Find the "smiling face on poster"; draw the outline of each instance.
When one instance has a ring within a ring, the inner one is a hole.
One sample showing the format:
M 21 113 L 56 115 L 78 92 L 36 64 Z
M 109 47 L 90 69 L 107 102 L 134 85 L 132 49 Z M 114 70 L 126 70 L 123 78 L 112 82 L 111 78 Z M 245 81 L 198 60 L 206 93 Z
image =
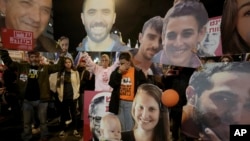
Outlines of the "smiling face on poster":
M 204 51 L 202 51 L 200 56 L 221 56 L 222 54 L 221 37 L 220 28 L 221 18 L 220 16 L 218 17 L 210 18 L 207 24 L 207 31 L 205 37 L 201 43 L 201 47 L 199 48 Z
M 32 33 L 32 39 L 36 42 L 34 43 L 35 47 L 33 50 L 39 51 L 52 52 L 59 51 L 61 50 L 56 48 L 56 42 L 51 39 L 50 38 L 43 35 L 43 32 L 47 29 L 50 18 L 52 9 L 52 0 L 34 0 L 30 1 L 10 0 L 0 0 L 1 1 L 1 5 L 0 9 L 1 15 L 1 25 L 5 28 L 13 31 L 14 32 L 18 31 L 21 32 L 21 31 L 25 33 L 25 32 Z M 13 38 L 17 38 L 17 36 L 13 36 L 15 37 L 10 37 L 10 39 L 8 40 L 3 40 L 4 44 L 3 47 L 8 48 L 7 49 L 11 47 L 11 46 L 4 46 L 5 45 L 9 45 L 5 42 L 11 42 Z M 20 38 L 18 44 L 20 44 L 20 40 L 22 40 L 22 44 L 23 46 L 28 43 L 26 43 L 24 38 Z M 16 49 L 20 50 L 18 49 L 25 50 L 31 50 L 33 49 L 28 48 L 28 49 L 23 47 L 22 49 L 21 47 Z M 6 36 L 7 32 L 3 32 L 2 31 L 1 36 Z M 14 44 L 16 43 L 15 41 Z
M 77 47 L 76 51 L 121 51 L 130 50 L 130 48 L 126 46 L 125 45 L 121 39 L 120 41 L 121 35 L 122 34 L 117 34 L 111 33 L 111 30 L 116 19 L 115 4 L 115 0 L 85 0 L 83 3 L 83 7 L 81 15 L 81 19 L 86 31 L 87 35 L 82 41 L 81 46 Z
M 171 8 L 166 15 L 164 19 L 163 32 L 162 30 L 163 49 L 160 61 L 161 63 L 171 65 L 187 67 L 197 67 L 201 65 L 201 64 L 197 55 L 198 46 L 203 39 L 205 35 L 206 31 L 206 24 L 208 20 L 208 16 L 207 12 L 202 3 L 195 1 L 184 1 L 178 3 Z
M 8 0 L 7 2 L 6 0 L 5 23 L 7 28 L 33 32 L 34 36 L 35 40 L 36 39 L 40 36 L 47 26 L 48 22 L 49 22 L 52 6 L 52 0 L 42 0 L 24 1 L 12 0 Z
M 86 0 L 86 1 L 83 6 L 83 12 L 81 15 L 82 21 L 85 27 L 85 29 L 89 38 L 93 41 L 96 42 L 100 42 L 107 38 L 115 21 L 116 16 L 115 9 L 115 4 L 114 0 Z
M 210 63 L 205 66 L 203 70 L 195 72 L 190 79 L 190 83 L 187 89 L 187 96 L 189 100 L 189 104 L 185 107 L 192 106 L 191 110 L 187 111 L 183 110 L 187 113 L 193 113 L 191 119 L 197 124 L 193 124 L 188 126 L 185 122 L 182 125 L 184 132 L 188 135 L 192 135 L 194 130 L 189 129 L 195 129 L 194 126 L 198 124 L 198 128 L 199 130 L 198 134 L 204 134 L 203 139 L 208 139 L 212 140 L 210 135 L 206 134 L 204 131 L 209 129 L 220 139 L 224 141 L 229 141 L 230 134 L 229 129 L 230 125 L 235 124 L 241 125 L 242 124 L 250 124 L 250 110 L 249 106 L 250 102 L 250 98 L 249 94 L 250 88 L 249 84 L 250 70 L 250 64 L 245 62 L 232 62 L 227 64 L 223 63 Z M 190 131 L 184 130 L 186 129 Z

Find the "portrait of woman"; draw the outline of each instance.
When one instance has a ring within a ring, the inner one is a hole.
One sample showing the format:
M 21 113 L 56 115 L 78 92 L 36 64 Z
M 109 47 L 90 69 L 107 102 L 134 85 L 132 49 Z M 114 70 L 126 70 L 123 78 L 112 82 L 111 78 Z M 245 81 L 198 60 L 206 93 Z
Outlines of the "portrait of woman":
M 249 11 L 249 5 L 250 5 L 248 0 L 225 0 L 222 16 L 221 25 L 221 30 L 222 48 L 223 54 L 238 54 L 245 53 L 250 51 L 250 30 L 249 26 L 250 22 Z
M 131 111 L 132 113 L 133 118 L 135 122 L 135 125 L 132 131 L 130 131 L 122 132 L 122 140 L 125 141 L 138 141 L 142 140 L 149 141 L 169 141 L 170 139 L 170 133 L 169 135 L 170 125 L 168 115 L 168 110 L 161 102 L 161 97 L 162 93 L 161 89 L 157 87 L 158 86 L 151 84 L 145 83 L 141 85 L 137 88 L 137 93 L 133 102 Z

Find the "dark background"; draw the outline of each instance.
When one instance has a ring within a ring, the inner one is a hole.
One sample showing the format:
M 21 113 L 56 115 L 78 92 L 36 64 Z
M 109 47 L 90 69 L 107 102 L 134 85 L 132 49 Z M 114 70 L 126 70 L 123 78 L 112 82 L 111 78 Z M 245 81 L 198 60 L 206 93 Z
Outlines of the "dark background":
M 169 8 L 173 5 L 173 0 L 116 0 L 116 15 L 117 13 L 116 21 L 113 28 L 119 30 L 122 34 L 123 40 L 126 44 L 130 38 L 132 46 L 136 45 L 136 41 L 140 32 L 145 21 L 154 16 L 159 16 L 164 17 Z M 82 6 L 83 0 L 54 0 L 54 11 L 53 15 L 54 25 L 53 24 L 54 30 L 54 39 L 57 40 L 61 36 L 68 36 L 70 39 L 70 52 L 75 51 L 76 46 L 79 44 L 86 35 L 84 27 L 81 21 L 80 14 L 82 10 Z M 221 16 L 222 12 L 224 0 L 200 0 L 204 5 L 207 10 L 209 17 Z

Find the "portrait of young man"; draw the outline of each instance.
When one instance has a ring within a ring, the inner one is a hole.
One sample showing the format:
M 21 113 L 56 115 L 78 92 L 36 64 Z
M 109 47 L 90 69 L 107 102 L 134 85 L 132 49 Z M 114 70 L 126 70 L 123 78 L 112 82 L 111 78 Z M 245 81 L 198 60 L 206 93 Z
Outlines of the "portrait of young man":
M 81 19 L 86 31 L 87 35 L 83 40 L 81 46 L 76 49 L 78 51 L 123 51 L 131 49 L 123 45 L 119 39 L 119 37 L 115 37 L 118 35 L 112 34 L 110 32 L 116 19 L 115 4 L 115 0 L 84 0 L 83 5 L 83 9 L 81 15 Z
M 201 63 L 197 54 L 198 50 L 198 46 L 204 37 L 206 32 L 206 24 L 208 21 L 208 15 L 206 10 L 203 4 L 196 0 L 192 0 L 188 1 L 181 1 L 175 4 L 167 13 L 164 19 L 163 23 L 162 40 L 163 50 L 156 55 L 154 59 L 157 62 L 168 65 L 197 68 L 201 65 Z

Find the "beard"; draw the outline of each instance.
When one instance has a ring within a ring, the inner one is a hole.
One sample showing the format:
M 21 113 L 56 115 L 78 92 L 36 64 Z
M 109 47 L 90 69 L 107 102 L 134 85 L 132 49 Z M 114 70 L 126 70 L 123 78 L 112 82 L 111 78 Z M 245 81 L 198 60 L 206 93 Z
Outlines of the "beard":
M 109 32 L 111 31 L 111 27 L 110 27 L 102 22 L 98 22 L 93 24 L 92 25 L 91 23 L 90 28 L 86 26 L 85 25 L 85 29 L 87 33 L 87 35 L 93 42 L 100 43 L 109 36 Z M 98 34 L 92 32 L 94 31 L 91 31 L 91 28 L 96 28 L 94 27 L 106 28 L 106 31 L 104 31 Z
M 219 138 L 223 141 L 228 140 L 229 136 L 229 124 L 225 122 L 225 119 L 226 115 L 218 115 L 217 113 L 210 110 L 210 111 L 204 108 L 200 102 L 199 100 L 198 103 L 196 105 L 194 112 L 194 119 L 202 132 L 204 132 L 205 128 L 210 128 L 216 135 Z

